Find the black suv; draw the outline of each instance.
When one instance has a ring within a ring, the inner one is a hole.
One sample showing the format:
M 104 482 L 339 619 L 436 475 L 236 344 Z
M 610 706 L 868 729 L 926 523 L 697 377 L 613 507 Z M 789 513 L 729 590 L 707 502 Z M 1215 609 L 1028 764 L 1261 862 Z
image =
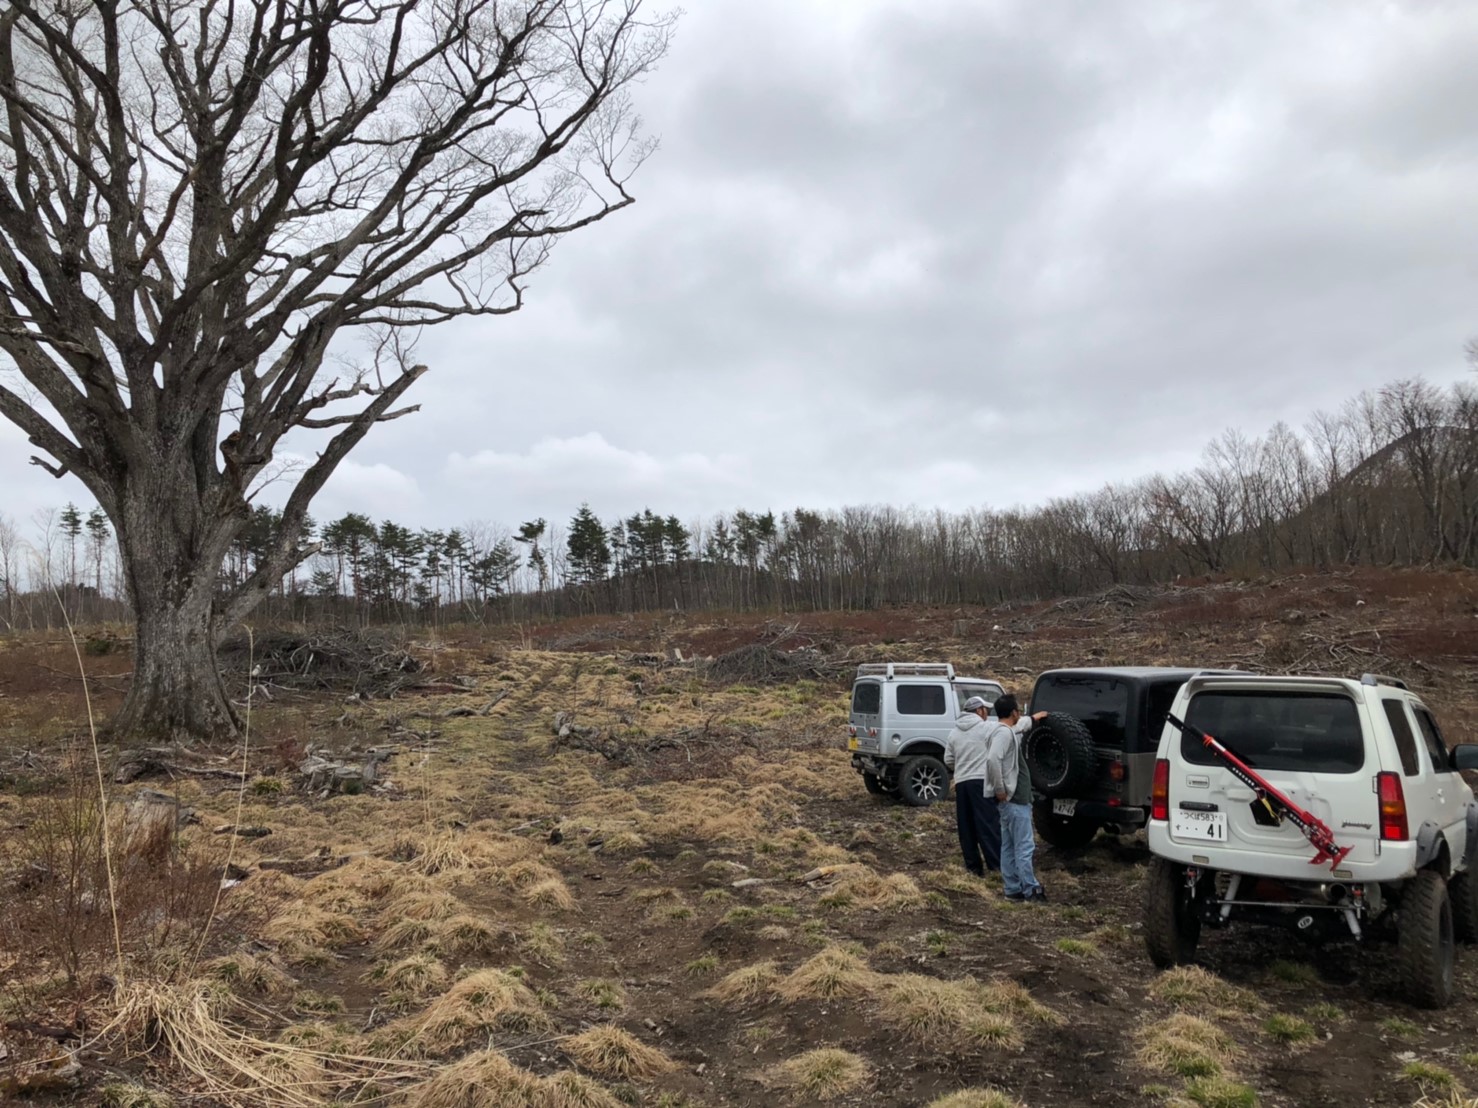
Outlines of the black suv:
M 1038 677 L 1030 702 L 1030 711 L 1051 713 L 1027 733 L 1026 750 L 1035 792 L 1034 821 L 1037 832 L 1047 843 L 1060 847 L 1082 847 L 1101 829 L 1135 829 L 1147 823 L 1155 757 L 1167 714 L 1181 685 L 1194 674 L 1234 671 L 1154 667 L 1106 667 L 1051 670 Z

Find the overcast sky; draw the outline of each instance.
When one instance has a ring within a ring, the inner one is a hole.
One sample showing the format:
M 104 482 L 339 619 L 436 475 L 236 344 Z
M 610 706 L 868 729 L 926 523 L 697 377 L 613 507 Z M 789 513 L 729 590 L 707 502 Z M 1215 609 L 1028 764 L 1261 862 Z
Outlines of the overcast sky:
M 1203 443 L 1229 425 L 1256 434 L 1402 376 L 1447 383 L 1469 375 L 1461 350 L 1478 328 L 1478 4 L 1040 0 L 690 0 L 669 60 L 638 92 L 641 111 L 662 148 L 636 179 L 637 205 L 557 246 L 518 316 L 444 326 L 425 335 L 418 356 L 433 369 L 412 391 L 422 413 L 375 430 L 314 505 L 319 520 L 355 510 L 425 526 L 544 517 L 563 524 L 584 500 L 604 519 L 646 508 L 688 519 L 734 509 L 881 503 L 951 508 L 1018 504 L 1193 464 Z M 0 510 L 18 519 L 86 492 L 25 465 L 31 450 L 13 427 L 0 422 Z

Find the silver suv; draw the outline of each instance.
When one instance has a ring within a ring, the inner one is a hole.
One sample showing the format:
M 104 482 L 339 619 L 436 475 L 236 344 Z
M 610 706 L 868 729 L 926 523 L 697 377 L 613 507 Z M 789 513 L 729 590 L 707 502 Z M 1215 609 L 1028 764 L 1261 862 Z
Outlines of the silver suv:
M 1478 745 L 1448 746 L 1430 708 L 1400 680 L 1368 674 L 1358 680 L 1321 677 L 1195 676 L 1181 688 L 1161 737 L 1154 770 L 1148 837 L 1153 859 L 1145 886 L 1144 919 L 1149 956 L 1161 968 L 1192 960 L 1203 925 L 1218 928 L 1245 922 L 1279 924 L 1311 937 L 1363 939 L 1370 931 L 1395 931 L 1403 978 L 1414 1002 L 1430 1007 L 1446 1006 L 1453 994 L 1455 940 L 1478 942 L 1478 882 L 1472 874 L 1478 842 L 1478 804 L 1459 771 L 1478 768 Z M 1234 768 L 1227 753 L 1246 767 Z
M 1005 692 L 999 682 L 957 675 L 950 663 L 888 663 L 860 664 L 853 685 L 848 742 L 853 767 L 862 775 L 866 790 L 876 795 L 891 795 L 912 806 L 930 805 L 946 796 L 950 775 L 942 760 L 946 739 L 965 703 L 971 696 L 981 696 L 991 704 Z

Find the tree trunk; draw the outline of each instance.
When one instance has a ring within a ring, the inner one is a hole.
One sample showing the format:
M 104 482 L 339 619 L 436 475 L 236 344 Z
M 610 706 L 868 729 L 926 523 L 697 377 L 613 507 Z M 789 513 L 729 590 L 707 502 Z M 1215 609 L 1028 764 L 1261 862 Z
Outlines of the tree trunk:
M 192 595 L 178 598 L 168 596 L 136 597 L 135 669 L 125 702 L 113 724 L 115 735 L 154 743 L 231 737 L 237 733 L 238 719 L 230 703 L 218 667 L 211 625 L 212 614 L 209 594 L 202 600 Z
M 242 511 L 222 520 L 198 495 L 188 450 L 162 450 L 154 464 L 133 469 L 120 499 L 121 517 L 116 522 L 124 574 L 135 615 L 134 673 L 126 699 L 112 727 L 118 737 L 152 742 L 207 740 L 233 737 L 239 725 L 217 666 L 215 621 L 218 577 L 226 552 L 246 518 Z

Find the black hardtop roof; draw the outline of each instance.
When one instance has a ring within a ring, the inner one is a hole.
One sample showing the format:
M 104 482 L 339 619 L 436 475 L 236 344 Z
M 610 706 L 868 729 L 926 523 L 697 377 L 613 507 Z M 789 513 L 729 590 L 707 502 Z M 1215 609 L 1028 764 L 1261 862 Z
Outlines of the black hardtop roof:
M 1062 674 L 1113 677 L 1142 681 L 1157 680 L 1171 680 L 1184 681 L 1197 674 L 1237 675 L 1247 676 L 1245 671 L 1205 668 L 1140 666 L 1067 667 L 1045 671 L 1036 680 Z

